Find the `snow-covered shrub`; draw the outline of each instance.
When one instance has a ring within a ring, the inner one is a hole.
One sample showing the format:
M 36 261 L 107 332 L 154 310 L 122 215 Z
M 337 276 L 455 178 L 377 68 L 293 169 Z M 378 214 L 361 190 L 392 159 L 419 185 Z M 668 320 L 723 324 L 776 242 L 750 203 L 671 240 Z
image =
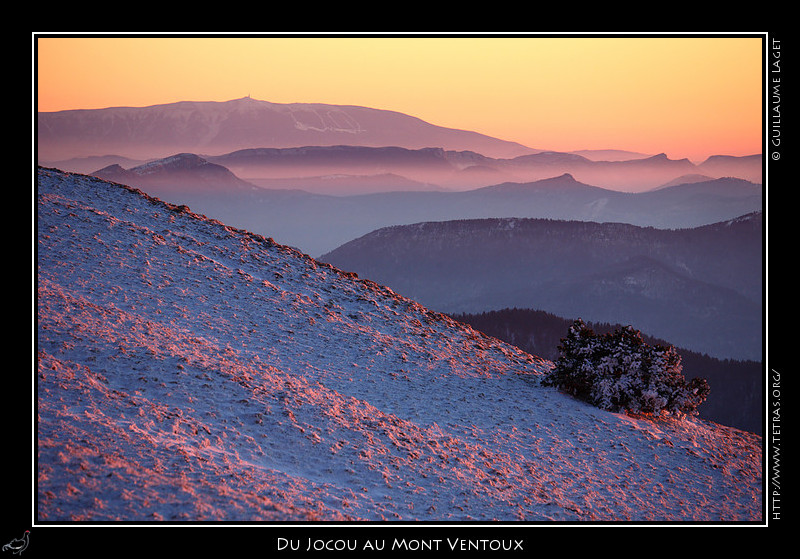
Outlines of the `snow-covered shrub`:
M 542 381 L 543 385 L 556 387 L 600 408 L 612 411 L 651 414 L 667 413 L 693 415 L 697 413 L 697 408 L 707 397 L 710 387 L 705 379 L 695 378 L 688 382 L 683 378 L 681 359 L 674 347 L 650 346 L 644 342 L 640 333 L 629 326 L 604 335 L 595 334 L 580 318 L 572 324 L 566 337 L 561 340 L 560 353 L 554 367 Z

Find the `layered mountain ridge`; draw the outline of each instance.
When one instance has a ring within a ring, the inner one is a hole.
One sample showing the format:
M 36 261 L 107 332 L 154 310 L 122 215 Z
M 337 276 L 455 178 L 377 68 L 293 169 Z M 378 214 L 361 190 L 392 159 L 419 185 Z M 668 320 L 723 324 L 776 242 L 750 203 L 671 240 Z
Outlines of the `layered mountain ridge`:
M 254 182 L 241 180 L 234 173 L 221 179 L 217 172 L 207 174 L 206 170 L 220 166 L 190 153 L 167 159 L 186 159 L 185 175 L 170 171 L 155 161 L 124 170 L 114 164 L 91 173 L 111 181 L 132 185 L 169 202 L 189 205 L 195 211 L 219 218 L 227 223 L 269 236 L 316 256 L 381 227 L 428 221 L 504 217 L 521 217 L 618 222 L 663 228 L 695 227 L 721 221 L 762 209 L 762 186 L 739 178 L 722 178 L 691 182 L 639 193 L 626 193 L 582 183 L 571 174 L 564 173 L 532 182 L 503 182 L 466 191 L 443 191 L 428 183 L 409 183 L 399 179 L 399 175 L 330 175 L 322 177 L 293 179 L 282 184 L 279 179 L 271 179 L 273 188 L 258 188 Z M 337 161 L 339 156 L 355 155 L 361 162 L 361 172 L 403 171 L 380 164 L 365 166 L 372 158 L 364 155 L 379 153 L 395 161 L 399 152 L 404 160 L 425 161 L 431 166 L 447 168 L 448 155 L 443 150 L 426 150 L 418 152 L 396 149 L 355 148 L 346 147 L 311 150 L 325 161 Z M 303 171 L 308 175 L 315 166 L 302 156 L 310 151 L 303 150 L 271 150 L 271 158 L 290 161 L 287 166 L 303 166 L 295 157 L 311 166 Z M 365 183 L 390 185 L 391 191 L 359 195 L 351 193 Z M 335 182 L 350 195 L 333 196 L 320 193 Z M 303 191 L 304 183 L 317 186 L 316 192 Z M 162 169 L 161 173 L 150 172 L 153 168 Z
M 351 144 L 373 146 L 400 146 L 415 149 L 435 146 L 458 150 L 470 149 L 494 156 L 514 156 L 530 152 L 530 148 L 469 131 L 444 128 L 398 112 L 356 106 L 306 103 L 278 104 L 246 97 L 223 102 L 207 101 L 187 101 L 142 107 L 117 107 L 37 113 L 37 124 L 39 161 L 53 161 L 67 158 L 114 154 L 135 158 L 160 158 L 174 153 L 191 152 L 213 155 L 228 153 L 239 149 Z
M 731 176 L 754 182 L 762 182 L 762 154 L 744 157 L 712 156 L 697 165 L 685 159 L 672 160 L 664 154 L 647 155 L 607 150 L 567 153 L 531 148 L 474 132 L 435 126 L 415 117 L 392 111 L 344 105 L 304 104 L 280 104 L 246 98 L 222 102 L 182 102 L 144 107 L 122 107 L 37 113 L 37 163 L 86 174 L 111 163 L 163 158 L 179 153 L 194 153 L 229 168 L 234 174 L 248 181 L 309 178 L 309 173 L 375 175 L 390 172 L 412 180 L 457 190 L 470 189 L 506 181 L 529 182 L 569 172 L 582 182 L 620 191 L 640 191 L 657 187 L 682 175 L 698 173 L 717 178 Z M 107 164 L 86 167 L 103 158 Z
M 763 213 L 756 212 L 723 222 L 695 228 L 668 230 L 617 223 L 510 218 L 427 222 L 379 229 L 320 256 L 320 260 L 384 284 L 440 312 L 472 313 L 511 308 L 539 309 L 564 317 L 627 324 L 679 346 L 724 358 L 762 360 Z

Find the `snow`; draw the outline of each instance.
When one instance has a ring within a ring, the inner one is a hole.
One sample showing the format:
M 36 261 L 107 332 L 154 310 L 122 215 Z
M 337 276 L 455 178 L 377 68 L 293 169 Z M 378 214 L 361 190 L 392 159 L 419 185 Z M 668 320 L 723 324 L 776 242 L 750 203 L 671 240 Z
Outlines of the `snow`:
M 138 191 L 88 176 L 38 169 L 37 242 L 36 522 L 61 523 L 225 521 L 336 522 L 584 523 L 590 521 L 647 522 L 758 522 L 762 520 L 762 438 L 695 418 L 636 417 L 599 410 L 538 383 L 552 363 L 488 337 L 370 281 L 360 279 L 272 241 L 151 198 Z

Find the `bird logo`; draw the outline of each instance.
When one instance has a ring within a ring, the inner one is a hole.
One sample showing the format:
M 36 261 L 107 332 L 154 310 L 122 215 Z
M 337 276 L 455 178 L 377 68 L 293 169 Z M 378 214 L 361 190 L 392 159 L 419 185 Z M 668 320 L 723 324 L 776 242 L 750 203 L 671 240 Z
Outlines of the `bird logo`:
M 3 551 L 10 551 L 14 554 L 21 554 L 27 547 L 29 543 L 29 537 L 30 531 L 26 530 L 22 538 L 16 538 L 11 541 L 3 546 Z

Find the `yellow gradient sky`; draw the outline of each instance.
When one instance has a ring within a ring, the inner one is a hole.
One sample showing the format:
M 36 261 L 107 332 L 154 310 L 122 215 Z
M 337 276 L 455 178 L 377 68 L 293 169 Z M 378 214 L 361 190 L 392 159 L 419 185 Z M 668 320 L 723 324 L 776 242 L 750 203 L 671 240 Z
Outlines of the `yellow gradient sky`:
M 38 111 L 151 105 L 181 101 L 223 101 L 247 96 L 277 103 L 308 102 L 359 105 L 402 112 L 441 126 L 472 130 L 535 148 L 561 150 L 615 148 L 700 161 L 713 154 L 747 155 L 762 152 L 762 38 L 690 37 L 480 37 L 268 37 L 63 37 L 36 35 L 35 93 Z

